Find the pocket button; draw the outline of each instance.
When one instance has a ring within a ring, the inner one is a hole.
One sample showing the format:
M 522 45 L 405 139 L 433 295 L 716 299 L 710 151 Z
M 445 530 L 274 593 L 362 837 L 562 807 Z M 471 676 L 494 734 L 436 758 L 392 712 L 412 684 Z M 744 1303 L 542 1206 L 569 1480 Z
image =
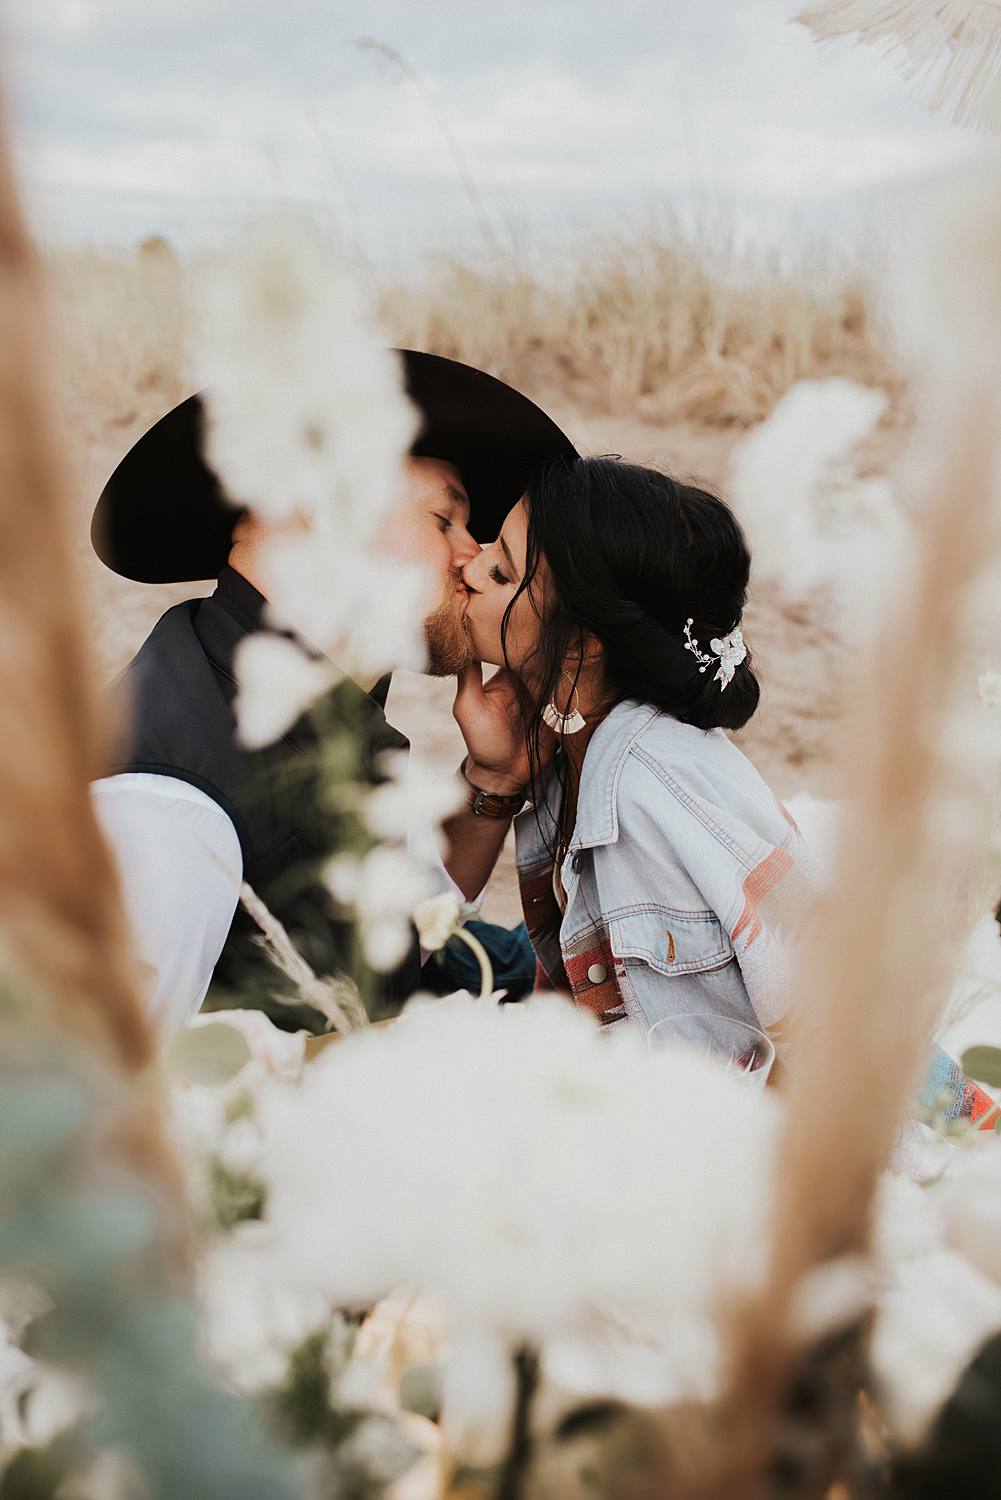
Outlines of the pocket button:
M 588 980 L 594 985 L 598 985 L 604 982 L 607 978 L 607 970 L 605 966 L 601 964 L 593 964 L 588 968 L 587 975 Z

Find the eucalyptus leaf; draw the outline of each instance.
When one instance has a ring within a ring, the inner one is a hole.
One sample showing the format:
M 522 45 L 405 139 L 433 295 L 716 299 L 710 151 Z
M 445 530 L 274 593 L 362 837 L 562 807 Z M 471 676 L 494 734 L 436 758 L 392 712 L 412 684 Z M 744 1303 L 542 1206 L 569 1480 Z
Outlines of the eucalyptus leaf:
M 204 1086 L 222 1086 L 234 1078 L 251 1059 L 250 1047 L 242 1033 L 224 1022 L 215 1022 L 202 1026 L 185 1028 L 172 1037 L 167 1049 L 167 1067 L 173 1075 L 188 1082 Z
M 124 1447 L 145 1475 L 151 1500 L 305 1500 L 306 1486 L 296 1458 L 280 1447 L 263 1428 L 260 1410 L 251 1402 L 216 1383 L 199 1358 L 197 1313 L 192 1306 L 178 1299 L 165 1299 L 139 1307 L 121 1318 L 103 1348 L 95 1372 L 106 1400 L 91 1422 L 92 1438 L 101 1446 Z
M 442 1399 L 443 1370 L 439 1364 L 425 1364 L 410 1367 L 403 1373 L 400 1383 L 400 1401 L 403 1409 L 434 1420 L 440 1411 Z
M 981 1044 L 968 1049 L 962 1054 L 961 1065 L 967 1077 L 979 1083 L 996 1088 L 1001 1088 L 1001 1048 Z
M 77 1080 L 57 1073 L 35 1074 L 18 1078 L 4 1077 L 0 1091 L 0 1137 L 4 1152 L 49 1152 L 61 1146 L 81 1129 L 90 1114 L 91 1102 L 86 1091 Z
M 52 1283 L 64 1288 L 87 1284 L 153 1244 L 157 1230 L 156 1205 L 146 1190 L 127 1186 L 100 1187 L 89 1183 L 75 1188 L 65 1188 L 5 1214 L 0 1226 L 0 1264 L 18 1266 L 45 1265 Z

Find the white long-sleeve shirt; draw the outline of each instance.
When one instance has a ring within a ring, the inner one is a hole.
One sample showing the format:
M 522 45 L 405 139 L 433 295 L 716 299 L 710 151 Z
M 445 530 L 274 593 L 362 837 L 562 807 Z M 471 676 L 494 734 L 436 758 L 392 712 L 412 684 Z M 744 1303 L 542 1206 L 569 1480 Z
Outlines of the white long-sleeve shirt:
M 96 815 L 117 860 L 135 956 L 148 978 L 147 1003 L 161 1031 L 167 1033 L 187 1023 L 200 1008 L 227 937 L 239 899 L 243 870 L 242 852 L 234 824 L 220 806 L 203 791 L 175 777 L 139 772 L 118 774 L 91 784 Z M 460 891 L 441 864 L 436 874 L 441 889 Z

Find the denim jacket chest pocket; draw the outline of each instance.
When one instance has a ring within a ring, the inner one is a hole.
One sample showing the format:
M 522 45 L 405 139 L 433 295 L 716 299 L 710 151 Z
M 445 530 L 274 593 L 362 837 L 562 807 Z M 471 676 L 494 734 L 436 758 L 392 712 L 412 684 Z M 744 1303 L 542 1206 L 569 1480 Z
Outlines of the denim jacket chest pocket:
M 734 955 L 731 942 L 715 914 L 710 911 L 682 910 L 654 903 L 638 903 L 605 913 L 611 951 L 626 963 L 638 962 L 665 975 L 678 976 L 704 972 L 724 967 L 733 961 Z
M 713 910 L 701 908 L 680 908 L 653 902 L 634 902 L 602 910 L 589 851 L 580 851 L 565 858 L 561 874 L 567 901 L 560 933 L 564 946 L 572 947 L 588 933 L 603 928 L 607 933 L 612 954 L 623 961 L 635 960 L 667 975 L 681 975 L 719 968 L 733 961 L 734 953 L 730 940 Z

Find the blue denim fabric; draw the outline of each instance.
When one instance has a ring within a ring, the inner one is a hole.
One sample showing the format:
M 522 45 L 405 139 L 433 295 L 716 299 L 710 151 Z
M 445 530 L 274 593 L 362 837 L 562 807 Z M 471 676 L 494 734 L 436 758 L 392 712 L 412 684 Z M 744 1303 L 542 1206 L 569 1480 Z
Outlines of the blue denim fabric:
M 479 920 L 471 920 L 464 925 L 481 943 L 489 955 L 494 972 L 495 988 L 507 990 L 507 1001 L 519 1000 L 533 988 L 535 974 L 535 955 L 523 922 L 512 929 Z M 462 988 L 478 995 L 482 978 L 478 962 L 470 948 L 459 939 L 453 937 L 442 950 L 429 958 L 423 971 L 424 985 L 435 993 L 446 994 Z
M 565 968 L 607 942 L 625 1015 L 646 1029 L 661 1019 L 692 1011 L 704 1014 L 707 1040 L 712 1042 L 714 1017 L 770 1025 L 769 1003 L 782 992 L 777 943 L 763 937 L 749 954 L 741 923 L 746 897 L 745 883 L 774 851 L 789 860 L 808 899 L 811 861 L 798 832 L 753 766 L 722 730 L 701 731 L 648 705 L 629 700 L 616 706 L 594 734 L 584 759 L 575 825 L 561 871 L 566 903 L 560 930 L 537 956 L 550 974 L 559 956 Z M 518 867 L 521 878 L 537 876 L 550 861 L 546 840 L 559 814 L 559 783 L 552 773 L 544 781 L 537 811 L 529 807 L 515 821 Z M 587 963 L 597 988 L 605 982 L 605 964 Z M 579 980 L 573 989 L 578 1002 L 588 1005 L 588 982 Z

